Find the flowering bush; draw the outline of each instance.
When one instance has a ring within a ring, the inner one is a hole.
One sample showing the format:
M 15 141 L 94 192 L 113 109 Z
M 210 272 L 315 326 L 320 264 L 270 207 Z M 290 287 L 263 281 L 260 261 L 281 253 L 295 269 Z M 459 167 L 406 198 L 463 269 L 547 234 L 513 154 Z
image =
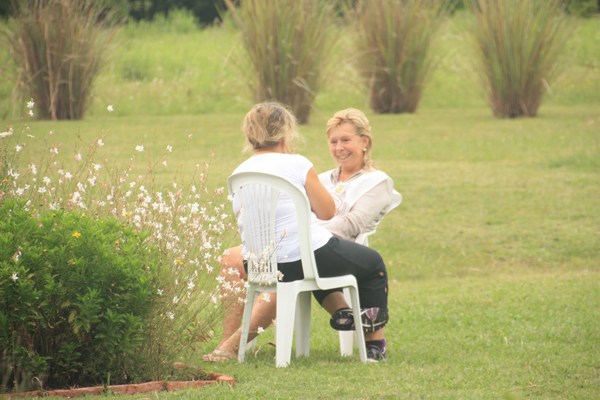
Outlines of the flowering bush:
M 175 359 L 197 342 L 207 340 L 221 311 L 217 305 L 221 290 L 217 268 L 226 235 L 235 230 L 223 188 L 210 190 L 204 185 L 209 164 L 200 165 L 190 174 L 187 185 L 175 181 L 167 187 L 157 187 L 154 173 L 160 167 L 167 168 L 167 160 L 174 148 L 168 145 L 158 161 L 152 162 L 147 173 L 134 175 L 139 156 L 144 154 L 144 145 L 140 144 L 133 149 L 127 165 L 109 161 L 104 151 L 104 139 L 98 139 L 85 150 L 76 149 L 71 153 L 52 141 L 52 131 L 46 137 L 46 155 L 40 163 L 21 163 L 30 142 L 36 140 L 27 127 L 18 133 L 12 127 L 0 134 L 0 202 L 3 212 L 29 222 L 20 230 L 7 221 L 0 226 L 0 234 L 3 239 L 0 268 L 1 291 L 31 286 L 36 288 L 35 300 L 69 303 L 54 311 L 72 338 L 86 336 L 88 345 L 101 346 L 94 350 L 58 342 L 61 337 L 53 337 L 55 326 L 48 331 L 36 330 L 31 342 L 25 343 L 25 336 L 15 328 L 17 315 L 4 312 L 14 306 L 15 298 L 2 303 L 0 325 L 5 342 L 3 359 L 19 350 L 28 353 L 21 356 L 23 370 L 49 386 L 61 383 L 80 384 L 79 378 L 94 381 L 112 379 L 112 383 L 164 378 Z M 36 317 L 37 309 L 21 306 L 17 318 L 27 317 L 34 324 L 53 323 Z M 96 357 L 114 344 L 113 350 L 82 374 L 83 368 L 78 362 Z M 1 376 L 18 372 L 10 365 L 0 365 Z M 125 302 L 119 294 L 130 290 L 140 295 Z M 115 279 L 121 271 L 133 274 L 130 280 Z M 61 270 L 66 268 L 80 280 L 65 282 L 69 275 Z M 34 242 L 28 241 L 30 237 L 40 237 L 50 232 L 52 237 Z M 125 358 L 128 351 L 136 355 L 125 362 L 110 357 Z M 10 389 L 27 374 L 11 378 Z M 49 288 L 65 294 L 59 300 Z M 29 295 L 21 293 L 29 303 L 35 304 Z M 54 343 L 49 349 L 43 346 L 46 341 Z
M 3 351 L 2 358 L 3 386 L 26 387 L 34 376 L 38 379 L 59 386 L 96 382 L 109 375 L 120 381 L 125 380 L 143 364 L 139 351 L 144 341 L 144 333 L 151 310 L 155 282 L 151 280 L 146 271 L 161 260 L 157 249 L 145 244 L 145 236 L 123 225 L 113 218 L 92 219 L 77 211 L 45 211 L 35 217 L 17 201 L 9 199 L 0 206 L 0 347 Z

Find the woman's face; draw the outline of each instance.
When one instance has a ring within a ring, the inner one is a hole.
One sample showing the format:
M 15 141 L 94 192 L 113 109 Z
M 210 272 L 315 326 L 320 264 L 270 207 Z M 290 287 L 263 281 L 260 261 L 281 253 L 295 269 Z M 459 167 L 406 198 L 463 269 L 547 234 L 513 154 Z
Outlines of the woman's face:
M 331 155 L 344 170 L 357 170 L 364 167 L 364 154 L 363 149 L 367 147 L 369 138 L 357 135 L 355 125 L 349 122 L 346 122 L 332 129 L 329 135 L 329 147 Z

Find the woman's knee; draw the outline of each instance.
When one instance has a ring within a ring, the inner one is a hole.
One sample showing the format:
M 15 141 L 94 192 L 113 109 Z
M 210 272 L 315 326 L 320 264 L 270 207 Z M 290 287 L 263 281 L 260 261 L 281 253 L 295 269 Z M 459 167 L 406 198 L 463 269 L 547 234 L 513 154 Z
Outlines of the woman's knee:
M 237 246 L 225 250 L 221 257 L 220 266 L 220 271 L 222 276 L 229 280 L 233 277 L 238 277 L 241 279 L 246 279 L 246 273 L 243 265 L 242 250 L 241 246 Z

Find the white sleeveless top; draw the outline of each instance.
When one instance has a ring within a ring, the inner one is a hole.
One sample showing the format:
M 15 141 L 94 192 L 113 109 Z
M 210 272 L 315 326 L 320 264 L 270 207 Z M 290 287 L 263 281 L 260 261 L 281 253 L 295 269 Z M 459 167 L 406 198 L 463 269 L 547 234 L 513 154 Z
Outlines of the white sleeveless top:
M 251 157 L 238 166 L 233 173 L 246 172 L 261 172 L 276 175 L 284 178 L 291 182 L 306 194 L 305 187 L 307 172 L 314 166 L 308 159 L 303 156 L 295 154 L 273 153 L 262 153 Z M 289 197 L 282 194 L 279 199 L 276 214 L 276 230 L 278 262 L 282 263 L 300 260 L 300 252 L 298 234 L 298 228 L 295 216 L 295 209 L 292 201 Z M 313 251 L 325 245 L 333 235 L 319 224 L 315 214 L 311 212 L 311 235 Z M 234 195 L 233 204 L 234 211 L 238 216 L 241 207 Z M 242 243 L 244 242 L 243 227 L 239 226 L 242 237 Z M 243 255 L 247 250 L 243 249 Z M 238 219 L 238 224 L 242 223 Z

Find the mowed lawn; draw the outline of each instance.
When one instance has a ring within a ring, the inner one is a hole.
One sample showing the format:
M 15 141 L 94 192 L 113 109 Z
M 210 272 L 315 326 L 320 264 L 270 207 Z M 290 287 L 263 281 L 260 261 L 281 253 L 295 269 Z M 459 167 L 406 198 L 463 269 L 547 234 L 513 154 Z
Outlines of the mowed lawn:
M 213 349 L 217 339 L 190 349 L 181 358 L 208 370 L 235 376 L 235 387 L 217 386 L 195 391 L 134 396 L 130 398 L 185 399 L 209 398 L 356 399 L 600 399 L 600 94 L 590 88 L 599 87 L 600 75 L 597 45 L 576 36 L 577 50 L 586 53 L 571 66 L 571 74 L 563 77 L 554 97 L 549 96 L 536 118 L 501 120 L 493 118 L 483 99 L 476 96 L 475 84 L 458 63 L 443 62 L 418 113 L 410 115 L 373 115 L 364 103 L 337 86 L 320 96 L 309 124 L 300 127 L 305 140 L 297 145 L 298 151 L 313 161 L 318 172 L 332 167 L 324 133 L 325 122 L 336 109 L 354 105 L 367 111 L 373 127 L 375 164 L 393 178 L 397 189 L 402 193 L 405 201 L 384 220 L 370 243 L 385 258 L 390 278 L 390 322 L 386 330 L 390 359 L 377 365 L 362 365 L 356 356 L 340 358 L 336 333 L 329 328 L 327 315 L 314 303 L 310 358 L 293 360 L 289 369 L 275 369 L 272 328 L 260 337 L 257 352 L 248 356 L 246 363 L 206 364 L 200 355 Z M 28 123 L 27 132 L 36 138 L 28 139 L 22 162 L 37 162 L 43 158 L 49 143 L 61 143 L 61 154 L 73 154 L 102 136 L 112 165 L 126 164 L 137 145 L 145 145 L 144 157 L 160 161 L 168 144 L 174 147 L 167 166 L 155 169 L 159 185 L 190 174 L 196 163 L 210 162 L 208 186 L 224 186 L 227 176 L 246 155 L 242 153 L 241 119 L 250 102 L 235 97 L 228 111 L 220 91 L 216 95 L 221 108 L 205 112 L 119 113 L 118 103 L 123 98 L 110 98 L 110 93 L 120 93 L 117 86 L 101 90 L 102 97 L 86 120 L 63 122 L 36 121 Z M 598 38 L 598 20 L 586 25 L 584 33 Z M 150 163 L 140 160 L 135 167 L 142 173 Z M 20 131 L 25 123 L 5 120 Z M 116 111 L 108 114 L 105 105 L 115 103 Z M 150 90 L 151 82 L 140 81 L 143 91 Z M 152 97 L 137 100 L 152 104 Z M 436 100 L 435 87 L 442 93 Z

